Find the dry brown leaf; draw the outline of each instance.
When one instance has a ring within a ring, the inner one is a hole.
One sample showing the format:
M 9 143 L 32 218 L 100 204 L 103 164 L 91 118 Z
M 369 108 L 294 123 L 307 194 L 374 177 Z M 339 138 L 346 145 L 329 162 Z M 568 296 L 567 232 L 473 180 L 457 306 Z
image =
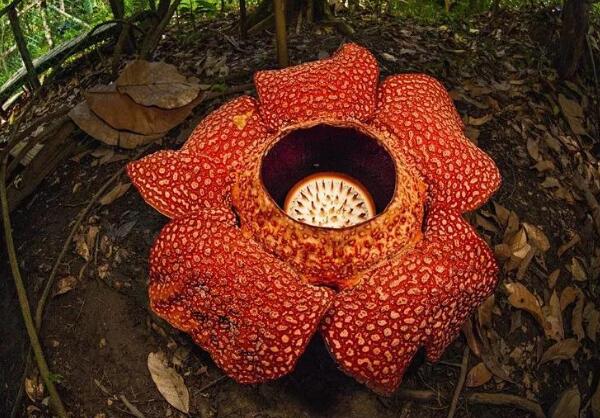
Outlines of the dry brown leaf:
M 582 264 L 578 259 L 577 257 L 572 257 L 571 262 L 572 263 L 568 266 L 568 270 L 572 273 L 574 279 L 578 281 L 583 281 L 587 280 L 587 275 L 584 268 Z
M 588 302 L 584 309 L 583 316 L 585 320 L 586 324 L 586 332 L 589 339 L 596 343 L 596 337 L 600 329 L 600 311 L 596 310 L 593 302 Z
M 482 216 L 478 214 L 476 214 L 476 221 L 477 225 L 481 226 L 484 230 L 491 232 L 495 234 L 498 233 L 498 228 L 493 223 Z
M 567 251 L 580 242 L 580 236 L 576 233 L 568 242 L 560 246 L 557 251 L 557 255 L 560 257 L 561 256 Z
M 494 247 L 494 252 L 497 258 L 501 260 L 503 260 L 507 259 L 511 257 L 512 253 L 510 246 L 506 244 L 499 244 Z
M 132 149 L 144 145 L 152 143 L 166 134 L 166 132 L 150 135 L 142 135 L 131 132 L 118 130 L 113 128 L 101 119 L 90 110 L 86 102 L 81 102 L 69 112 L 69 116 L 80 129 L 92 137 L 108 145 L 113 145 L 128 149 Z
M 519 283 L 509 283 L 505 285 L 509 295 L 508 302 L 514 307 L 518 309 L 522 309 L 530 313 L 543 328 L 545 328 L 545 319 L 540 305 L 538 300 L 526 287 Z
M 481 327 L 486 328 L 492 328 L 492 317 L 493 311 L 495 304 L 495 296 L 492 294 L 479 306 L 478 311 L 478 320 Z
M 596 389 L 590 400 L 591 411 L 592 413 L 593 418 L 600 418 L 600 382 L 596 385 Z
M 583 327 L 583 314 L 585 301 L 585 297 L 583 292 L 579 291 L 578 294 L 577 302 L 573 310 L 571 323 L 572 325 L 574 335 L 577 337 L 578 341 L 581 341 L 585 336 L 585 331 Z
M 503 238 L 503 242 L 506 243 L 519 231 L 519 224 L 520 224 L 518 215 L 514 211 L 510 211 L 506 227 Z
M 80 233 L 74 236 L 75 248 L 76 253 L 82 257 L 85 261 L 90 261 L 91 254 L 90 251 L 90 247 L 88 246 L 84 236 Z
M 583 135 L 587 134 L 587 133 L 583 125 L 584 121 L 584 114 L 583 109 L 579 103 L 573 100 L 567 98 L 563 95 L 559 94 L 558 100 L 561 110 L 563 114 L 567 120 L 572 131 L 577 135 Z
M 25 392 L 32 402 L 36 403 L 40 401 L 44 398 L 44 385 L 38 373 L 34 371 L 34 375 L 26 377 L 24 383 L 25 388 Z
M 161 352 L 149 353 L 147 361 L 147 365 L 152 378 L 159 391 L 168 403 L 180 411 L 187 414 L 189 411 L 189 393 L 187 388 L 181 375 L 172 368 L 167 366 L 165 355 Z
M 548 285 L 550 289 L 554 289 L 555 286 L 557 281 L 560 276 L 560 269 L 555 269 L 548 277 Z
M 534 225 L 527 223 L 522 223 L 523 226 L 527 234 L 528 240 L 530 242 L 537 248 L 543 252 L 547 252 L 550 247 L 550 243 L 546 235 L 541 229 Z
M 542 307 L 545 316 L 544 333 L 550 338 L 560 342 L 564 337 L 564 332 L 563 321 L 560 302 L 556 291 L 554 291 L 547 306 Z
M 492 114 L 488 114 L 478 118 L 470 116 L 469 115 L 467 124 L 473 126 L 481 126 L 485 124 L 491 120 L 493 116 Z
M 162 62 L 150 62 L 143 60 L 134 60 L 125 67 L 116 82 L 119 92 L 127 94 L 137 103 L 146 106 L 156 106 L 165 109 L 173 109 L 187 105 L 197 97 L 200 91 L 200 85 L 194 81 L 187 79 L 184 75 L 180 74 L 175 66 Z
M 493 202 L 494 209 L 498 222 L 501 226 L 506 226 L 508 223 L 511 212 L 503 206 L 497 202 Z
M 541 359 L 540 364 L 543 364 L 549 361 L 558 360 L 567 360 L 573 358 L 580 346 L 580 343 L 574 338 L 570 338 L 556 343 L 547 349 L 543 354 Z
M 478 357 L 481 357 L 481 343 L 479 339 L 474 331 L 473 323 L 474 321 L 470 318 L 463 324 L 462 331 L 465 336 L 468 345 L 472 353 Z
M 481 362 L 473 367 L 468 373 L 466 379 L 466 387 L 477 387 L 482 385 L 486 383 L 491 379 L 493 375 L 487 368 L 483 362 Z
M 538 141 L 533 139 L 534 138 L 528 138 L 526 145 L 528 153 L 533 160 L 537 162 L 542 160 L 539 149 L 539 143 Z
M 131 186 L 131 183 L 118 183 L 115 187 L 100 198 L 99 203 L 102 205 L 109 205 L 117 199 L 122 196 L 128 191 Z
M 534 166 L 534 167 L 537 171 L 542 172 L 551 171 L 555 169 L 555 166 L 553 162 L 548 160 L 544 160 L 537 162 Z
M 563 311 L 572 303 L 577 299 L 578 291 L 574 288 L 570 286 L 566 286 L 561 293 L 560 300 L 560 305 L 561 311 Z
M 574 387 L 563 392 L 555 403 L 551 408 L 550 412 L 551 418 L 579 418 L 579 414 L 581 401 L 581 396 L 577 387 Z
M 144 135 L 152 135 L 163 134 L 184 121 L 191 113 L 194 107 L 202 100 L 202 96 L 200 96 L 187 105 L 176 109 L 167 110 L 156 107 L 148 107 L 138 104 L 127 95 L 117 92 L 115 84 L 106 86 L 96 86 L 89 90 L 85 94 L 86 101 L 91 111 L 112 127 L 118 130 L 131 132 Z
M 516 275 L 517 280 L 521 280 L 524 278 L 528 268 L 536 253 L 534 249 L 530 247 L 529 250 L 526 255 L 523 259 L 519 264 Z
M 56 285 L 56 289 L 53 296 L 56 296 L 64 294 L 76 287 L 77 283 L 77 278 L 73 276 L 66 276 L 58 279 Z

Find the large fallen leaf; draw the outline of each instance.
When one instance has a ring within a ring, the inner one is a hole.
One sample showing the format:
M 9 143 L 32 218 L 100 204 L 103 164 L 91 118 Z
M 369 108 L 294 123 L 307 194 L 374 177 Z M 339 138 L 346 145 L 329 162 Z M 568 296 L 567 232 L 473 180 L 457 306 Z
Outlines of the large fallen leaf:
M 567 98 L 563 95 L 559 94 L 558 100 L 561 110 L 563 114 L 567 120 L 571 129 L 575 134 L 579 135 L 583 135 L 587 134 L 587 133 L 583 125 L 584 117 L 584 113 L 582 108 L 580 104 L 573 100 Z
M 155 384 L 161 394 L 170 405 L 187 414 L 189 411 L 189 393 L 187 388 L 181 375 L 172 368 L 167 366 L 165 355 L 161 352 L 149 353 L 147 361 L 148 369 Z
M 556 343 L 547 349 L 543 354 L 541 359 L 540 364 L 543 364 L 549 361 L 558 360 L 567 360 L 572 358 L 576 353 L 580 347 L 580 343 L 575 338 L 570 338 Z
M 150 62 L 143 60 L 134 60 L 125 67 L 116 82 L 118 91 L 128 95 L 137 103 L 146 106 L 156 106 L 165 109 L 173 109 L 187 105 L 197 97 L 200 91 L 200 85 L 192 80 L 187 79 L 184 75 L 180 74 L 175 66 L 162 62 Z
M 522 309 L 530 313 L 543 328 L 545 328 L 545 319 L 540 305 L 537 299 L 526 287 L 519 283 L 508 283 L 505 285 L 509 295 L 508 302 L 514 307 L 518 309 Z
M 577 387 L 566 390 L 561 394 L 559 398 L 551 408 L 551 418 L 579 418 L 579 413 L 581 401 L 581 396 Z
M 129 189 L 131 187 L 131 183 L 119 183 L 112 189 L 99 199 L 99 203 L 102 205 L 109 205 L 117 199 L 125 194 Z
M 144 145 L 152 143 L 166 134 L 166 132 L 150 135 L 143 135 L 127 131 L 116 130 L 101 119 L 90 110 L 86 102 L 81 102 L 68 113 L 71 118 L 79 128 L 92 137 L 108 145 L 113 145 L 128 149 L 132 149 Z
M 493 375 L 487 368 L 483 362 L 480 362 L 469 371 L 466 378 L 466 387 L 477 387 L 482 385 L 486 383 L 491 379 Z
M 120 93 L 116 90 L 116 86 L 112 84 L 107 86 L 100 85 L 92 88 L 84 94 L 90 110 L 115 129 L 129 131 L 144 135 L 150 135 L 161 134 L 171 129 L 181 123 L 189 116 L 193 109 L 202 99 L 202 94 L 185 106 L 169 110 L 162 109 L 154 106 L 148 107 L 139 104 L 134 101 L 128 95 Z

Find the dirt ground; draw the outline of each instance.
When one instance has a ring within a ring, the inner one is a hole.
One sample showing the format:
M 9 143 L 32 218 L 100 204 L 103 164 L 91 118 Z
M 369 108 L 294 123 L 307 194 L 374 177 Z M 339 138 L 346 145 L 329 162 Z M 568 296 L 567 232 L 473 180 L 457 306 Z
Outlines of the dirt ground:
M 544 11 L 525 15 L 482 16 L 455 26 L 431 27 L 400 19 L 376 21 L 365 18 L 353 22 L 357 32 L 355 40 L 371 49 L 382 65 L 382 75 L 418 71 L 437 76 L 449 89 L 466 124 L 468 135 L 495 159 L 503 175 L 503 186 L 488 205 L 469 217 L 498 253 L 503 269 L 496 297 L 475 316 L 474 326 L 485 342 L 482 355 L 471 354 L 468 370 L 483 361 L 494 377 L 463 391 L 512 394 L 535 401 L 550 415 L 566 389 L 578 388 L 581 417 L 592 416 L 592 396 L 600 378 L 594 308 L 599 304 L 597 233 L 587 204 L 572 175 L 580 172 L 592 191 L 597 191 L 599 177 L 593 137 L 598 138 L 598 120 L 592 118 L 594 87 L 582 78 L 570 84 L 558 82 L 550 64 L 553 32 L 542 33 L 539 23 L 554 18 Z M 293 373 L 274 382 L 244 387 L 225 377 L 206 353 L 150 313 L 146 304 L 147 259 L 150 246 L 167 219 L 145 204 L 133 188 L 111 204 L 96 208 L 83 223 L 82 236 L 98 228 L 86 261 L 74 245 L 60 267 L 58 278 L 76 277 L 67 292 L 53 297 L 47 307 L 42 333 L 44 347 L 65 404 L 74 417 L 132 417 L 127 401 L 148 417 L 183 416 L 162 399 L 147 370 L 148 353 L 163 351 L 183 376 L 191 398 L 190 417 L 446 417 L 467 339 L 462 335 L 446 352 L 440 364 L 428 364 L 418 355 L 401 388 L 431 392 L 436 398 L 424 403 L 402 391 L 388 398 L 378 396 L 339 371 L 318 336 L 314 338 Z M 36 300 L 77 214 L 104 182 L 134 154 L 100 147 L 93 152 L 62 164 L 13 215 L 14 234 L 23 275 L 29 287 L 31 300 Z M 194 23 L 208 26 L 209 31 L 200 31 L 182 18 L 163 40 L 156 58 L 176 64 L 183 73 L 197 76 L 203 84 L 225 83 L 232 86 L 250 82 L 253 71 L 275 66 L 271 37 L 267 32 L 242 41 L 225 33 L 230 20 Z M 5 318 L 0 346 L 2 407 L 8 412 L 20 380 L 27 346 L 11 281 L 0 281 L 0 315 Z M 547 337 L 533 315 L 509 302 L 505 283 L 519 283 L 536 295 L 546 317 L 551 318 L 553 293 L 560 299 L 562 339 L 577 339 L 577 350 L 540 363 L 545 351 L 558 341 Z M 68 71 L 50 96 L 44 100 L 40 113 L 58 101 L 76 103 L 81 90 L 97 82 L 110 80 L 109 63 L 92 54 Z M 300 63 L 333 53 L 346 39 L 329 28 L 290 34 L 291 62 Z M 528 417 L 530 413 L 520 408 L 468 402 L 460 398 L 457 417 Z M 178 148 L 198 121 L 225 99 L 200 104 L 191 118 L 150 149 Z M 29 375 L 21 416 L 45 416 L 44 395 L 36 391 L 36 375 Z M 549 249 L 536 249 L 536 238 L 527 234 L 533 257 L 527 257 L 514 238 L 524 223 L 535 225 L 549 239 Z M 576 135 L 558 100 L 559 94 L 574 100 L 584 109 L 584 126 L 589 135 Z M 580 240 L 562 252 L 558 249 L 577 235 Z M 495 202 L 513 214 L 507 223 Z M 560 268 L 557 280 L 551 273 Z M 10 277 L 5 265 L 3 277 Z M 571 300 L 569 288 L 577 295 Z

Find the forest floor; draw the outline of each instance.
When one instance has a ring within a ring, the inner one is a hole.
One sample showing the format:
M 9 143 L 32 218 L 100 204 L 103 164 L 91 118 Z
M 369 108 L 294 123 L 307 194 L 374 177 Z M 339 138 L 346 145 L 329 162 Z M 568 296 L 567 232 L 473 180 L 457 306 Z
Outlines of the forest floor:
M 338 370 L 319 337 L 315 337 L 292 374 L 267 384 L 244 386 L 224 377 L 207 353 L 149 313 L 146 294 L 148 253 L 153 240 L 167 219 L 145 204 L 133 188 L 110 204 L 98 207 L 87 217 L 59 271 L 56 292 L 47 307 L 42 333 L 43 344 L 68 410 L 76 417 L 128 417 L 133 404 L 146 417 L 183 416 L 164 400 L 151 379 L 147 366 L 148 353 L 162 351 L 183 376 L 190 393 L 191 417 L 445 417 L 461 370 L 461 361 L 468 339 L 472 350 L 467 364 L 469 373 L 456 417 L 524 417 L 533 415 L 521 406 L 480 404 L 465 400 L 468 393 L 512 394 L 539 404 L 548 417 L 589 416 L 600 407 L 599 379 L 600 258 L 598 212 L 590 195 L 599 191 L 598 148 L 597 86 L 583 81 L 559 82 L 551 64 L 554 16 L 548 11 L 478 16 L 458 26 L 424 26 L 412 21 L 387 18 L 377 21 L 364 17 L 351 22 L 357 32 L 353 40 L 368 47 L 379 60 L 383 76 L 404 72 L 425 72 L 438 78 L 447 86 L 466 124 L 468 136 L 495 159 L 503 175 L 503 186 L 489 203 L 469 218 L 493 247 L 503 267 L 497 293 L 473 316 L 471 337 L 459 336 L 436 365 L 417 360 L 406 376 L 401 388 L 428 391 L 435 399 L 423 403 L 401 391 L 392 397 L 380 397 Z M 135 154 L 100 146 L 61 165 L 12 216 L 19 260 L 32 300 L 36 300 L 71 228 L 72 221 L 106 180 Z M 198 77 L 202 83 L 249 84 L 255 70 L 275 67 L 272 34 L 264 33 L 242 41 L 230 30 L 231 19 L 175 23 L 163 40 L 155 57 L 175 64 L 182 73 Z M 27 346 L 10 281 L 2 279 L 0 314 L 5 319 L 0 356 L 5 372 L 0 390 L 10 406 L 21 374 Z M 56 79 L 56 87 L 34 107 L 31 120 L 59 104 L 76 104 L 85 88 L 110 81 L 110 60 L 93 53 Z M 291 63 L 300 63 L 329 55 L 348 39 L 328 27 L 290 33 L 289 44 Z M 149 150 L 180 147 L 199 120 L 226 98 L 201 103 L 190 118 Z M 45 416 L 39 377 L 29 375 L 22 416 Z

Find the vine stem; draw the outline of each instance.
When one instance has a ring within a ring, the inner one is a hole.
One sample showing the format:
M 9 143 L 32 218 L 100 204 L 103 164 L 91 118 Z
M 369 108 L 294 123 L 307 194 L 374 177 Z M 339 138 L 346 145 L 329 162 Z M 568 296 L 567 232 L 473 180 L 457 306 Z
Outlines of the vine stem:
M 67 418 L 67 414 L 64 406 L 56 388 L 50 376 L 50 372 L 43 352 L 33 319 L 27 295 L 18 264 L 12 233 L 12 227 L 10 219 L 6 182 L 6 175 L 8 159 L 8 154 L 2 160 L 0 167 L 0 197 L 2 209 L 2 215 L 6 245 L 12 274 L 16 288 L 20 307 L 35 359 L 41 376 L 45 386 L 50 396 L 50 405 L 54 413 L 60 418 Z

